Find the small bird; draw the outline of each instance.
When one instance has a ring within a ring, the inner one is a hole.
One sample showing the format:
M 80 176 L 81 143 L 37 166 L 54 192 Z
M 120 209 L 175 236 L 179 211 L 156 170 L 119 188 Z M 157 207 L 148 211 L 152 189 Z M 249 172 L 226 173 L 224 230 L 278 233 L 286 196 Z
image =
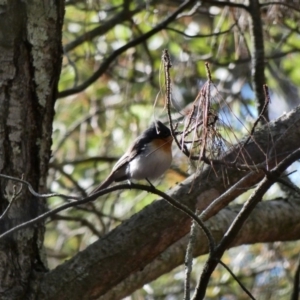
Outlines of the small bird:
M 152 123 L 149 128 L 142 133 L 133 143 L 122 157 L 117 161 L 110 174 L 103 182 L 90 193 L 91 195 L 107 187 L 114 182 L 134 179 L 137 180 L 145 179 L 152 185 L 150 181 L 159 177 L 170 167 L 172 159 L 172 151 L 171 146 L 173 140 L 170 129 L 161 122 L 157 121 Z

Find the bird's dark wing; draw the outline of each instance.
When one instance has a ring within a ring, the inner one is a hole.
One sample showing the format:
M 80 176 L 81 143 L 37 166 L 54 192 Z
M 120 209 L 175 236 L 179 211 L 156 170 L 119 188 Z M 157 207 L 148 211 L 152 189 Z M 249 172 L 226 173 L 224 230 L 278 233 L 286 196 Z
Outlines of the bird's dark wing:
M 145 150 L 145 148 L 149 142 L 149 138 L 148 138 L 143 134 L 137 138 L 129 148 L 125 154 L 121 157 L 115 165 L 112 171 L 113 172 L 114 172 L 121 168 L 132 160 L 139 154 L 143 151 Z

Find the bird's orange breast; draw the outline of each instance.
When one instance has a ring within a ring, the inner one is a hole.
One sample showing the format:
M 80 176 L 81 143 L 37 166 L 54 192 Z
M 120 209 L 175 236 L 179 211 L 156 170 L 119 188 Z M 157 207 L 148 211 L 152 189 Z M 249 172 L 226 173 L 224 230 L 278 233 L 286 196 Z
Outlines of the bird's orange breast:
M 171 151 L 171 147 L 173 139 L 171 135 L 170 137 L 162 139 L 157 139 L 153 140 L 153 143 L 155 147 L 156 148 L 165 152 L 169 152 Z

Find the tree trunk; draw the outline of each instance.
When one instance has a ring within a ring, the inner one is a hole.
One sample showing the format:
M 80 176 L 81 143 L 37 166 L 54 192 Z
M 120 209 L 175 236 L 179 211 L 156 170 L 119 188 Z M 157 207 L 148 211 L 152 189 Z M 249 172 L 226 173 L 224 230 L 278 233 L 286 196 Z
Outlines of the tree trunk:
M 30 1 L 8 0 L 1 2 L 0 35 L 0 140 L 0 173 L 21 178 L 31 183 L 35 190 L 45 191 L 48 166 L 50 156 L 52 127 L 57 87 L 60 72 L 62 51 L 61 42 L 61 37 L 64 8 L 64 1 L 42 1 L 38 0 Z M 34 291 L 37 287 L 36 280 L 47 269 L 42 250 L 45 226 L 41 225 L 17 232 L 1 241 L 0 246 L 0 299 L 29 299 L 34 298 Z M 38 215 L 45 209 L 44 200 L 32 196 L 28 190 L 15 182 L 0 178 L 0 212 L 3 213 L 11 201 L 13 201 L 11 208 L 0 220 L 0 229 L 1 233 L 17 225 Z

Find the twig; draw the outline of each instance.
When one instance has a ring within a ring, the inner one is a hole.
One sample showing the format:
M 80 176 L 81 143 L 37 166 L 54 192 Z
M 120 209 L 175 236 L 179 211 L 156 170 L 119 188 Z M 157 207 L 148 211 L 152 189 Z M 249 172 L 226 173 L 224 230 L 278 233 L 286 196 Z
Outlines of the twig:
M 208 125 L 209 115 L 210 105 L 210 101 L 211 93 L 210 95 L 211 81 L 211 74 L 208 63 L 206 62 L 205 64 L 206 72 L 208 80 L 207 84 L 205 86 L 205 95 L 203 103 L 202 111 L 203 125 L 202 131 L 202 135 L 201 140 L 202 138 L 202 144 L 200 153 L 199 157 L 201 161 L 203 159 L 202 158 L 206 157 L 206 148 L 208 136 Z
M 299 195 L 300 195 L 300 189 L 295 185 L 291 182 L 288 182 L 286 179 L 282 178 L 278 178 L 275 180 L 279 183 L 280 183 L 284 185 L 295 192 Z
M 183 136 L 182 140 L 184 143 L 184 138 L 194 129 L 189 129 L 191 131 L 188 131 L 188 127 L 189 128 L 192 122 L 193 117 L 195 112 L 196 106 L 194 103 L 192 109 L 189 113 L 187 117 L 188 121 L 187 119 L 187 125 L 186 123 L 183 131 Z M 193 128 L 195 129 L 196 127 Z M 201 122 L 202 124 L 202 121 Z
M 245 148 L 253 136 L 253 135 L 255 131 L 256 127 L 265 114 L 267 109 L 270 102 L 270 99 L 268 89 L 268 87 L 265 83 L 264 87 L 265 97 L 265 101 L 264 105 L 260 114 L 254 123 L 252 127 L 248 137 L 245 142 L 244 142 L 237 155 L 235 160 L 236 162 L 238 158 L 243 149 Z M 258 147 L 260 147 L 259 144 L 255 143 Z M 263 152 L 261 148 L 260 150 Z
M 10 209 L 11 209 L 12 205 L 16 199 L 17 199 L 20 194 L 22 189 L 22 184 L 21 186 L 19 190 L 20 191 L 16 191 L 16 187 L 14 184 L 13 189 L 13 194 L 9 202 L 9 203 L 4 211 L 0 217 L 0 221 L 6 216 Z
M 230 274 L 234 279 L 240 286 L 243 290 L 251 299 L 255 300 L 254 296 L 250 293 L 244 285 L 239 279 L 231 270 L 225 263 L 220 260 L 219 262 Z
M 2 174 L 0 174 L 0 177 L 12 180 L 13 181 L 20 182 L 26 185 L 27 185 L 28 188 L 31 194 L 35 196 L 35 197 L 44 198 L 59 197 L 67 199 L 75 200 L 79 200 L 81 198 L 73 196 L 69 196 L 62 194 L 55 193 L 47 194 L 40 194 L 36 192 L 35 191 L 30 183 L 24 180 L 14 177 Z
M 175 133 L 171 116 L 171 86 L 170 73 L 170 69 L 172 66 L 168 50 L 165 49 L 163 52 L 162 57 L 164 68 L 166 91 L 166 104 L 168 117 L 171 134 L 177 145 L 179 149 L 183 152 L 185 152 L 184 148 L 180 145 L 180 143 L 177 138 L 177 136 Z

